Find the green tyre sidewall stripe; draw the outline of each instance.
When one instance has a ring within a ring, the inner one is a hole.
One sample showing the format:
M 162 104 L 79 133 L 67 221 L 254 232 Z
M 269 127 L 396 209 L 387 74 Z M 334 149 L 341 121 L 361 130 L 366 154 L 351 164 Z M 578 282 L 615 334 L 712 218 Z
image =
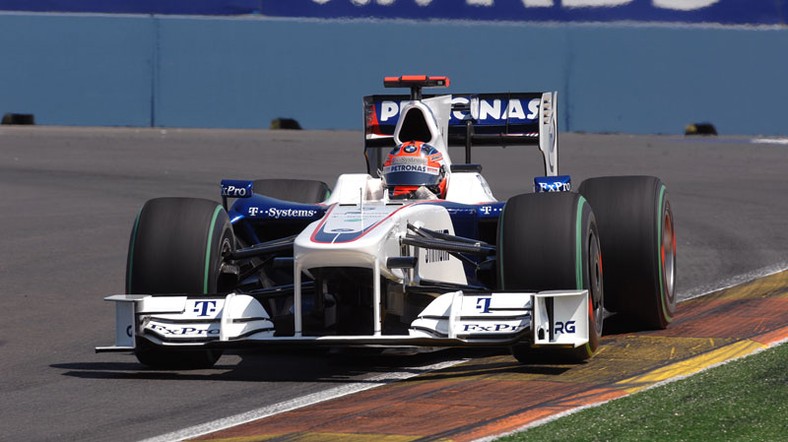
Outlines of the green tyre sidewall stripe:
M 586 198 L 576 193 L 539 197 L 532 194 L 521 194 L 509 200 L 500 216 L 497 235 L 498 245 L 498 269 L 499 289 L 506 291 L 522 287 L 524 290 L 575 289 L 583 290 L 588 283 L 588 241 L 593 215 L 590 204 Z M 564 363 L 578 363 L 592 357 L 598 345 L 598 330 L 591 323 L 587 343 L 576 348 L 533 348 L 528 345 L 513 345 L 511 349 L 513 356 L 522 363 L 531 363 L 535 360 L 540 360 Z M 561 222 L 551 224 L 547 232 L 539 233 L 543 220 L 547 217 L 560 217 Z M 523 259 L 523 272 L 518 274 L 520 263 L 512 263 L 513 269 L 506 267 L 508 259 Z M 527 229 L 528 235 L 518 235 L 519 229 Z M 589 321 L 593 313 L 584 312 Z M 513 276 L 507 270 L 512 270 Z
M 579 195 L 576 213 L 576 230 L 575 234 L 576 252 L 575 266 L 576 280 L 576 286 L 577 290 L 583 290 L 583 271 L 584 267 L 583 262 L 583 257 L 584 253 L 583 247 L 585 240 L 583 233 L 583 227 L 584 223 L 583 210 L 587 202 L 583 196 L 578 194 Z M 589 332 L 589 341 L 584 347 L 588 357 L 592 356 L 594 351 L 591 347 L 591 342 L 590 329 Z M 589 327 L 591 325 L 590 316 L 589 317 Z M 588 302 L 594 302 L 590 298 Z M 589 289 L 589 298 L 591 294 Z
M 210 224 L 205 251 L 204 277 L 203 282 L 203 293 L 205 294 L 209 293 L 209 281 L 211 260 L 213 248 L 213 238 L 217 220 L 219 215 L 223 209 L 222 206 L 217 206 L 213 214 Z

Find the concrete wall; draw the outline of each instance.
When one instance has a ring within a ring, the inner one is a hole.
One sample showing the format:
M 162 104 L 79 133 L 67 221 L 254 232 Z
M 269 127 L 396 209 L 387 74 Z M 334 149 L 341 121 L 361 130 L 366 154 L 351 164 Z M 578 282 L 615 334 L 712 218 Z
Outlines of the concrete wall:
M 257 18 L 194 18 L 151 16 L 1 14 L 0 19 L 0 112 L 34 113 L 38 124 L 63 125 L 265 128 L 274 117 L 292 117 L 309 129 L 358 129 L 361 125 L 361 95 L 382 92 L 382 76 L 406 73 L 449 75 L 455 92 L 559 90 L 562 130 L 595 132 L 680 133 L 688 122 L 710 121 L 726 134 L 788 134 L 788 86 L 788 28 L 673 27 L 399 22 L 278 20 Z

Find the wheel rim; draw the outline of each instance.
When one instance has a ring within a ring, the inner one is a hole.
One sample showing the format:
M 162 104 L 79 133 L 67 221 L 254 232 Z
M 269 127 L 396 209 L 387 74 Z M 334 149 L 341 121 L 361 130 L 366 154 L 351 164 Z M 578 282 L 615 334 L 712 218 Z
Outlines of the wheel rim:
M 602 261 L 598 238 L 592 231 L 589 238 L 589 293 L 591 302 L 589 309 L 595 325 L 597 334 L 601 334 L 604 320 L 603 307 L 604 307 L 603 298 L 603 276 Z
M 232 290 L 235 280 L 231 278 L 224 278 L 223 276 L 222 269 L 225 256 L 232 252 L 233 248 L 231 238 L 223 235 L 222 242 L 220 246 L 220 249 L 217 273 L 216 290 L 217 293 L 223 293 Z
M 665 295 L 669 305 L 673 305 L 674 294 L 675 274 L 676 246 L 676 240 L 674 231 L 671 210 L 667 207 L 663 219 L 663 231 L 661 249 L 662 272 L 664 280 Z

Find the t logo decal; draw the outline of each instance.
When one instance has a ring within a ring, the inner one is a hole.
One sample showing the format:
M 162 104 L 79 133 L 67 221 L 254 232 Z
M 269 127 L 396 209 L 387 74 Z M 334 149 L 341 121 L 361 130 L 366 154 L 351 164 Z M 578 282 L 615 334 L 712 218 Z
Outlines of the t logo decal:
M 477 298 L 476 308 L 481 310 L 481 313 L 490 313 L 490 310 L 491 298 Z
M 216 311 L 216 301 L 196 301 L 195 304 L 194 313 L 198 313 L 199 316 L 208 316 L 208 314 Z

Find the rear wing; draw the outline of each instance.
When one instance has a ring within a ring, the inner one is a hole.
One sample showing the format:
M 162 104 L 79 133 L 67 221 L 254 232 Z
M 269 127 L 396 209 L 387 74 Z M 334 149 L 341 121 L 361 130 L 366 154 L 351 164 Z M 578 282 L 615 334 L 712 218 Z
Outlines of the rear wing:
M 557 92 L 539 93 L 467 93 L 451 94 L 451 108 L 446 137 L 448 146 L 465 146 L 465 163 L 471 163 L 471 146 L 495 146 L 538 145 L 545 160 L 545 176 L 558 176 L 557 139 Z M 412 96 L 404 95 L 366 95 L 363 100 L 364 114 L 364 145 L 371 174 L 380 165 L 381 149 L 395 147 L 394 132 L 403 106 L 412 100 Z M 438 95 L 423 95 L 425 99 Z

